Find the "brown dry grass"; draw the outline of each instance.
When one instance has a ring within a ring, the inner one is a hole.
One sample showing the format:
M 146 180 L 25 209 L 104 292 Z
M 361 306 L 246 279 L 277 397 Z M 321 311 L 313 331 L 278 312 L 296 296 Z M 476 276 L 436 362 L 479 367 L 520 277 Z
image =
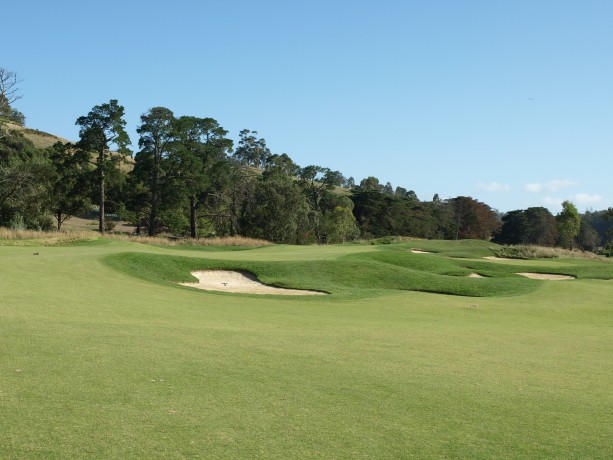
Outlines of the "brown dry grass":
M 224 246 L 247 247 L 255 247 L 271 245 L 271 242 L 264 240 L 238 236 L 203 238 L 198 239 L 184 238 L 169 238 L 161 237 L 133 236 L 114 234 L 107 234 L 106 238 L 116 239 L 145 244 L 169 246 Z
M 36 147 L 43 148 L 49 147 L 53 145 L 57 142 L 65 143 L 69 141 L 61 137 L 42 131 L 25 127 L 15 124 L 11 123 L 7 123 L 7 129 L 14 130 L 20 132 L 36 146 Z
M 605 258 L 591 252 L 576 250 L 570 250 L 554 247 L 546 247 L 530 245 L 518 245 L 516 246 L 506 246 L 495 252 L 496 256 L 503 258 L 522 259 L 564 258 L 598 259 L 602 260 Z
M 41 239 L 78 238 L 91 238 L 96 233 L 83 231 L 73 232 L 40 231 L 15 229 L 0 227 L 0 240 L 18 240 Z
M 255 247 L 271 245 L 269 241 L 238 236 L 230 237 L 221 237 L 194 239 L 187 238 L 177 239 L 161 237 L 132 236 L 108 233 L 101 238 L 107 238 L 146 244 L 168 246 L 224 246 L 247 247 Z M 96 231 L 42 231 L 22 230 L 0 227 L 0 241 L 17 243 L 35 240 L 39 244 L 47 245 L 58 244 L 62 244 L 79 241 L 90 240 L 101 237 Z

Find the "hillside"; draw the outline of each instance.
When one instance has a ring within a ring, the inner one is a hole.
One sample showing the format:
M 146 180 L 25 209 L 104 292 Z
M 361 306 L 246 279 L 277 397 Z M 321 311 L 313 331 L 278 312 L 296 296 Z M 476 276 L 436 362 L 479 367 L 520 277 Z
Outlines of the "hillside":
M 51 146 L 58 142 L 66 143 L 71 141 L 64 138 L 42 131 L 35 129 L 29 128 L 15 124 L 11 123 L 7 123 L 6 125 L 9 130 L 14 130 L 20 132 L 38 148 L 43 148 Z

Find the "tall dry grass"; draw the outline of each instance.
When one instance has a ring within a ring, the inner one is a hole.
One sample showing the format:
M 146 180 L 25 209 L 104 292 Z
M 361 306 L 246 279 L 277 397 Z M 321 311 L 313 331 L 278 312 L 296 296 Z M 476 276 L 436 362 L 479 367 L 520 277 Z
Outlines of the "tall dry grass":
M 271 245 L 271 242 L 264 240 L 238 236 L 228 237 L 219 237 L 195 239 L 187 238 L 177 238 L 134 236 L 109 233 L 103 236 L 94 231 L 69 231 L 65 232 L 22 230 L 0 227 L 0 241 L 17 243 L 22 242 L 35 241 L 39 244 L 49 245 L 52 244 L 62 244 L 79 241 L 96 239 L 100 237 L 153 245 L 172 246 L 225 246 L 248 247 L 255 247 Z
M 495 251 L 495 255 L 499 257 L 519 259 L 535 259 L 558 258 L 571 258 L 594 259 L 603 259 L 603 257 L 591 252 L 576 250 L 571 250 L 555 247 L 546 247 L 531 245 L 519 245 L 515 246 L 505 246 Z
M 87 240 L 91 240 L 96 238 L 97 234 L 93 232 L 81 231 L 68 232 L 46 231 L 41 231 L 14 229 L 0 227 L 0 243 L 18 245 L 22 245 L 31 242 L 44 245 L 64 244 Z
M 138 236 L 115 234 L 108 234 L 103 237 L 145 244 L 168 246 L 225 246 L 248 247 L 256 247 L 274 244 L 269 241 L 239 236 L 217 237 L 195 239 L 187 238 L 176 238 L 158 237 Z

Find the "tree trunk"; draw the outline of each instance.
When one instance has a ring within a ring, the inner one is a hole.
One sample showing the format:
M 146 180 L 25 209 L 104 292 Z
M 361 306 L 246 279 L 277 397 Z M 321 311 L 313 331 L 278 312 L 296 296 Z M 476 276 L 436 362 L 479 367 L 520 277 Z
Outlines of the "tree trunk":
M 57 216 L 56 214 L 57 222 L 57 231 L 60 232 L 61 230 L 62 221 L 61 216 L 62 218 L 62 213 L 60 209 L 58 212 L 57 210 Z
M 157 234 L 157 216 L 158 212 L 159 190 L 159 175 L 161 159 L 161 152 L 159 146 L 156 145 L 154 153 L 154 165 L 151 184 L 151 190 L 152 194 L 151 205 L 149 220 L 148 236 L 153 236 Z
M 105 231 L 105 209 L 104 205 L 105 199 L 105 184 L 104 161 L 104 152 L 100 151 L 98 159 L 98 166 L 100 170 L 100 174 L 99 181 L 100 179 L 99 194 L 99 232 L 104 235 Z
M 196 238 L 198 237 L 197 232 L 197 217 L 196 213 L 197 203 L 196 199 L 193 195 L 191 198 L 190 196 L 190 234 L 191 238 Z

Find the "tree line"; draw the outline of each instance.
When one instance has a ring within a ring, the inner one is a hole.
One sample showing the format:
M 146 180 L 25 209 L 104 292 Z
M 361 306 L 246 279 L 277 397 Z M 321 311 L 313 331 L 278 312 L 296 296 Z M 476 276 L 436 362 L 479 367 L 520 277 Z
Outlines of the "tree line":
M 16 117 L 10 102 L 16 101 L 14 91 L 11 99 L 0 95 L 3 106 L 0 118 L 0 225 L 25 228 L 48 229 L 53 225 L 59 230 L 68 218 L 97 208 L 99 232 L 104 233 L 113 227 L 113 216 L 118 216 L 135 226 L 136 233 L 153 236 L 161 234 L 192 237 L 238 235 L 266 239 L 277 243 L 310 244 L 340 243 L 359 238 L 378 238 L 394 236 L 446 239 L 476 238 L 506 244 L 535 244 L 547 246 L 579 247 L 590 250 L 611 246 L 613 231 L 609 211 L 590 212 L 581 217 L 572 203 L 565 202 L 561 213 L 554 217 L 545 207 L 516 210 L 502 215 L 484 203 L 466 195 L 442 200 L 436 194 L 431 201 L 421 201 L 412 190 L 381 183 L 374 177 L 367 177 L 356 184 L 353 178 L 345 178 L 341 172 L 317 165 L 299 166 L 286 154 L 273 154 L 256 131 L 242 130 L 236 147 L 217 119 L 176 115 L 166 107 L 154 107 L 141 115 L 136 153 L 130 151 L 131 141 L 125 130 L 124 108 L 115 100 L 95 106 L 89 113 L 77 118 L 79 142 L 59 143 L 45 149 L 37 148 L 18 131 L 9 129 L 5 122 L 19 123 L 24 117 Z

